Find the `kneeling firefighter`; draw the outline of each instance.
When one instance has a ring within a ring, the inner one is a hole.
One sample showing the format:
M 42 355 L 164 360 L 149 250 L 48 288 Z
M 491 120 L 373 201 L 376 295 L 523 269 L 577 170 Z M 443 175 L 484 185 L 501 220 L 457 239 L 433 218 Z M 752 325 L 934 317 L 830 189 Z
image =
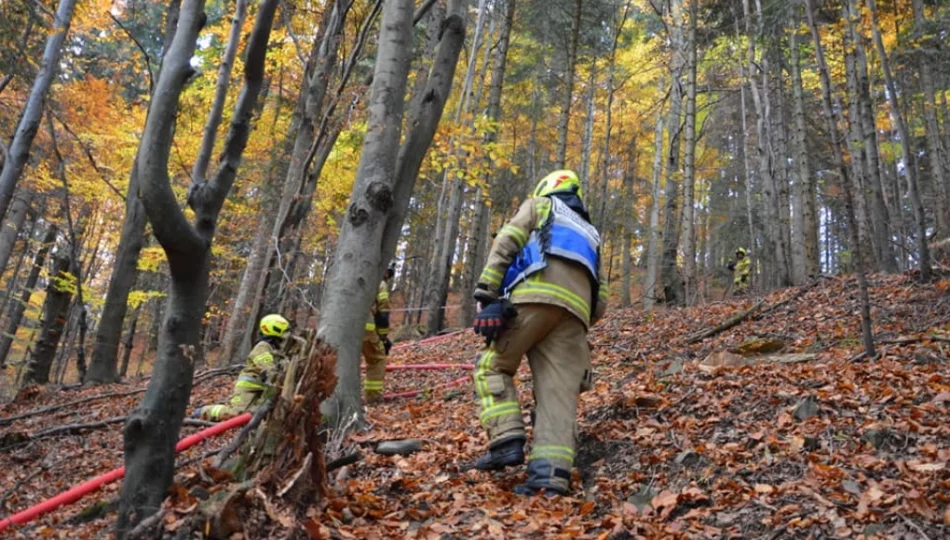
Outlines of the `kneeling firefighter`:
M 280 369 L 281 347 L 290 327 L 289 321 L 279 314 L 268 314 L 260 320 L 260 338 L 248 355 L 245 366 L 240 373 L 235 385 L 233 394 L 228 403 L 202 406 L 195 410 L 192 417 L 213 421 L 223 421 L 248 411 L 261 404 L 266 388 L 274 386 Z
M 524 355 L 528 357 L 537 409 L 533 443 L 526 482 L 513 488 L 517 494 L 532 495 L 543 489 L 549 494 L 569 493 L 571 472 L 575 455 L 576 417 L 579 393 L 588 388 L 592 377 L 587 331 L 605 313 L 608 290 L 600 278 L 599 236 L 583 204 L 581 184 L 575 171 L 558 170 L 543 178 L 515 215 L 497 234 L 474 294 L 480 310 L 475 320 L 474 331 L 486 338 L 486 346 L 477 359 L 473 377 L 480 408 L 480 421 L 489 438 L 489 452 L 477 460 L 475 467 L 482 470 L 499 470 L 525 462 L 526 431 L 513 378 Z

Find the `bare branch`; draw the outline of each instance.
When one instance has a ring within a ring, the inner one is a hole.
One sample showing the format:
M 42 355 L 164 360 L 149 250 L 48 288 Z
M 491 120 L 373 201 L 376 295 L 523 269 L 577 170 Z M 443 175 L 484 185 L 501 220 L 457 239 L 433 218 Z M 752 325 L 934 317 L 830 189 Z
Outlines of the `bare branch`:
M 124 25 L 121 21 L 110 12 L 109 16 L 119 27 L 133 42 L 143 55 L 147 69 L 149 84 L 149 92 L 151 95 L 154 84 L 152 72 L 151 60 L 150 56 L 144 47 L 140 42 Z
M 55 119 L 76 142 L 83 151 L 94 170 L 98 173 L 101 179 L 120 199 L 124 201 L 126 197 L 106 176 L 104 172 L 95 159 L 91 151 L 80 138 L 61 117 L 51 107 L 50 112 Z

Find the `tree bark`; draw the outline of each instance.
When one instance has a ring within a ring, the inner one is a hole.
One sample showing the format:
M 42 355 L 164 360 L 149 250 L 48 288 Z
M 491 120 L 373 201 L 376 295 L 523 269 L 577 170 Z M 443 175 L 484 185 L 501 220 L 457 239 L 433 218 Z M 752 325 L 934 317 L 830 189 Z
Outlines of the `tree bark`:
M 140 197 L 140 187 L 138 177 L 138 164 L 141 145 L 133 163 L 126 197 L 125 214 L 101 316 L 99 322 L 89 369 L 83 382 L 91 384 L 111 383 L 117 381 L 116 366 L 119 341 L 127 309 L 128 296 L 137 279 L 138 271 L 137 265 L 140 253 L 145 241 L 146 216 Z M 178 23 L 181 0 L 170 0 L 166 16 L 163 38 L 163 51 L 168 51 Z
M 815 48 L 815 52 L 822 87 L 823 109 L 831 140 L 834 161 L 845 196 L 846 216 L 854 252 L 861 305 L 861 316 L 863 340 L 866 354 L 869 358 L 875 357 L 874 341 L 870 309 L 870 302 L 864 262 L 864 248 L 859 241 L 853 205 L 854 199 L 851 185 L 848 178 L 848 169 L 845 163 L 839 135 L 837 113 L 832 103 L 831 94 L 831 82 L 813 10 L 813 0 L 805 0 L 807 18 Z
M 567 73 L 560 105 L 560 112 L 557 126 L 558 136 L 555 163 L 555 169 L 563 169 L 565 166 L 570 114 L 573 95 L 575 72 L 577 60 L 583 2 L 583 0 L 574 0 L 574 6 L 572 19 L 571 34 L 567 52 Z
M 23 291 L 20 298 L 11 304 L 8 314 L 6 330 L 0 337 L 0 366 L 5 365 L 14 339 L 39 278 L 42 269 L 49 251 L 57 236 L 57 226 L 48 223 L 46 231 L 35 256 L 32 267 L 23 287 Z
M 927 227 L 926 218 L 919 187 L 916 164 L 910 145 L 911 136 L 898 101 L 896 86 L 890 68 L 890 62 L 883 44 L 878 21 L 876 0 L 867 0 L 871 18 L 871 25 L 873 36 L 880 60 L 887 90 L 887 96 L 891 109 L 891 117 L 896 124 L 898 130 L 905 173 L 907 177 L 909 194 L 916 224 L 916 237 L 918 244 L 921 279 L 926 282 L 930 280 L 932 276 L 930 251 L 926 233 Z
M 661 203 L 661 186 L 664 142 L 663 137 L 664 130 L 663 126 L 664 120 L 662 106 L 657 112 L 654 131 L 654 154 L 652 166 L 651 200 L 649 241 L 647 251 L 647 267 L 643 290 L 643 308 L 648 311 L 652 310 L 656 299 L 657 274 L 660 257 L 659 218 Z M 659 76 L 657 84 L 658 92 L 663 90 L 664 86 L 663 76 Z
M 685 50 L 682 35 L 683 24 L 682 17 L 682 0 L 672 0 L 671 5 L 673 24 L 670 30 L 672 48 L 670 106 L 667 128 L 669 135 L 669 150 L 666 169 L 666 203 L 664 211 L 664 217 L 661 267 L 660 271 L 663 285 L 665 302 L 669 305 L 681 305 L 685 300 L 683 284 L 677 264 L 677 256 L 681 222 L 679 207 L 678 208 L 680 185 L 678 180 L 681 138 L 680 134 L 681 122 L 682 94 L 681 76 L 686 62 L 684 58 Z
M 937 196 L 936 210 L 937 226 L 939 233 L 945 236 L 950 235 L 950 180 L 943 167 L 939 125 L 937 121 L 934 78 L 931 64 L 935 62 L 937 58 L 920 51 L 918 61 L 924 100 L 923 103 L 929 164 L 934 183 L 934 190 Z M 927 35 L 925 28 L 926 20 L 922 0 L 912 0 L 911 4 L 913 12 L 915 29 L 923 35 Z
M 17 238 L 26 219 L 33 197 L 33 193 L 29 191 L 24 191 L 16 197 L 12 201 L 8 218 L 0 230 L 0 261 L 5 261 L 8 263 L 12 254 Z M 6 266 L 0 266 L 0 274 L 4 273 Z M 15 279 L 15 275 L 10 278 Z
M 194 363 L 200 344 L 200 329 L 208 292 L 211 246 L 219 214 L 236 176 L 252 128 L 251 122 L 263 84 L 267 47 L 278 0 L 264 0 L 259 7 L 255 24 L 248 40 L 243 87 L 238 98 L 217 171 L 211 180 L 191 185 L 187 202 L 194 211 L 194 224 L 189 223 L 172 190 L 168 173 L 168 161 L 180 94 L 192 71 L 190 60 L 195 51 L 197 35 L 205 21 L 204 0 L 184 0 L 179 24 L 156 87 L 141 143 L 142 157 L 137 163 L 142 201 L 155 235 L 165 251 L 171 274 L 169 302 L 159 341 L 159 355 L 143 401 L 129 417 L 124 432 L 126 476 L 122 486 L 116 534 L 121 539 L 140 521 L 158 510 L 172 481 L 174 469 L 174 449 L 190 395 Z
M 686 46 L 688 51 L 687 64 L 684 170 L 684 185 L 682 223 L 681 227 L 684 265 L 684 280 L 685 284 L 684 301 L 689 302 L 690 295 L 695 293 L 696 272 L 695 221 L 694 195 L 695 189 L 696 109 L 697 49 L 696 36 L 697 0 L 690 0 L 689 23 Z
M 794 119 L 793 134 L 793 158 L 797 175 L 794 194 L 798 211 L 794 216 L 792 248 L 793 258 L 793 269 L 797 272 L 793 279 L 800 280 L 799 284 L 818 275 L 819 267 L 818 223 L 815 179 L 810 170 L 805 125 L 805 109 L 802 86 L 800 52 L 798 42 L 798 25 L 796 24 L 790 34 L 791 63 L 790 67 L 792 82 L 793 114 Z M 800 19 L 798 6 L 796 6 L 794 20 L 798 23 Z
M 58 69 L 65 39 L 71 23 L 76 0 L 60 0 L 55 14 L 53 32 L 47 36 L 42 59 L 13 138 L 10 144 L 6 158 L 0 171 L 0 220 L 6 215 L 15 189 L 28 160 L 31 147 L 43 116 L 46 97 Z M 7 268 L 9 253 L 6 259 L 0 259 L 0 268 Z
M 361 422 L 360 353 L 364 325 L 385 266 L 382 244 L 386 223 L 394 206 L 393 179 L 397 164 L 405 94 L 411 55 L 413 10 L 413 0 L 393 0 L 384 3 L 370 100 L 366 134 L 350 202 L 340 232 L 337 249 L 326 292 L 321 305 L 318 337 L 335 352 L 338 383 L 332 398 L 324 403 L 324 412 L 338 427 L 346 424 L 352 417 Z
M 248 0 L 236 0 L 228 41 L 225 47 L 219 67 L 215 91 L 209 114 L 203 132 L 201 144 L 192 169 L 192 182 L 204 182 L 214 145 L 218 129 L 222 119 L 225 102 L 230 84 L 232 70 L 241 36 L 242 27 L 246 16 Z
M 125 342 L 124 347 L 120 370 L 119 371 L 119 378 L 124 379 L 127 375 L 129 365 L 133 348 L 137 324 L 142 307 L 142 305 L 138 305 L 135 309 L 132 314 Z
M 622 270 L 622 298 L 621 302 L 623 307 L 630 307 L 632 303 L 631 292 L 633 267 L 631 250 L 631 246 L 636 226 L 635 186 L 637 167 L 637 135 L 635 131 L 631 136 L 627 154 L 627 160 L 623 180 L 624 191 L 623 202 L 623 211 L 624 219 L 623 223 Z
M 68 272 L 71 265 L 70 257 L 63 255 L 54 255 L 49 282 L 46 289 L 46 296 L 43 309 L 43 321 L 41 332 L 23 379 L 25 385 L 30 383 L 45 384 L 49 382 L 50 371 L 55 355 L 66 321 L 67 313 L 72 297 L 72 289 L 76 286 L 75 277 Z

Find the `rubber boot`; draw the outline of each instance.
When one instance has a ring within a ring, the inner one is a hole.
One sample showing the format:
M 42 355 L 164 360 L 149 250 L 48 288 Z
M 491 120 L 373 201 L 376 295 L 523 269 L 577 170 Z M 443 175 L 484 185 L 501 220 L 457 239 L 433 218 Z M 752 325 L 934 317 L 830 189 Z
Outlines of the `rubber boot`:
M 486 471 L 495 471 L 502 470 L 509 466 L 517 466 L 523 464 L 525 460 L 524 447 L 526 439 L 521 436 L 501 441 L 489 447 L 489 452 L 478 458 L 474 466 L 476 469 Z
M 382 399 L 382 393 L 378 391 L 372 390 L 368 390 L 370 391 L 365 391 L 365 398 L 366 404 L 370 405 L 371 404 L 375 404 L 379 403 Z
M 513 490 L 515 494 L 528 496 L 535 495 L 543 490 L 547 496 L 562 495 L 567 495 L 569 492 L 571 475 L 570 471 L 555 467 L 551 461 L 546 459 L 532 459 L 528 465 L 528 477 L 525 482 L 516 486 Z

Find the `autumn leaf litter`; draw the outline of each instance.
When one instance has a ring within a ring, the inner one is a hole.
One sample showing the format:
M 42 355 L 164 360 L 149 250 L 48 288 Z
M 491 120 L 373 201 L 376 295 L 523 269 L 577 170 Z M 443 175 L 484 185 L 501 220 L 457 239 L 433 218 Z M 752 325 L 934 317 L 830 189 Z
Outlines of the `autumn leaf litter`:
M 597 377 L 594 389 L 583 395 L 572 498 L 516 497 L 508 491 L 525 477 L 523 469 L 491 474 L 467 469 L 485 446 L 468 384 L 368 407 L 368 427 L 348 437 L 344 451 L 360 450 L 363 460 L 331 472 L 331 497 L 305 512 L 321 524 L 306 530 L 339 538 L 562 537 L 592 538 L 691 537 L 945 537 L 950 533 L 950 427 L 946 421 L 950 402 L 950 304 L 950 280 L 931 286 L 916 285 L 908 276 L 874 276 L 871 290 L 879 358 L 861 358 L 858 301 L 854 281 L 828 277 L 802 294 L 793 288 L 766 295 L 763 313 L 696 344 L 686 345 L 687 338 L 751 307 L 757 299 L 713 303 L 691 309 L 615 310 L 590 335 Z M 138 394 L 104 399 L 11 423 L 0 428 L 0 491 L 6 516 L 122 464 L 121 423 L 64 436 L 28 441 L 25 436 L 56 425 L 92 422 L 127 414 L 142 397 Z M 16 530 L 20 537 L 98 537 L 110 531 L 119 483 Z M 467 333 L 393 352 L 393 363 L 472 362 L 479 345 L 475 335 Z M 783 343 L 782 353 L 813 353 L 813 360 L 790 363 L 752 360 L 738 367 L 704 365 L 709 354 L 733 350 L 760 338 Z M 134 385 L 61 390 L 32 390 L 2 411 L 4 417 L 97 394 L 129 391 Z M 463 370 L 389 372 L 386 392 L 432 388 L 464 375 Z M 179 457 L 178 485 L 197 475 L 201 456 L 228 443 L 230 435 L 201 444 Z M 217 376 L 196 384 L 191 405 L 226 399 L 234 376 Z M 421 438 L 424 449 L 408 456 L 383 456 L 372 452 L 378 441 Z M 264 514 L 247 520 L 248 535 L 285 537 L 290 531 Z M 168 529 L 189 512 L 194 499 L 180 490 L 169 502 Z M 518 375 L 526 421 L 530 421 L 530 373 L 524 365 Z M 185 427 L 182 436 L 199 428 Z

